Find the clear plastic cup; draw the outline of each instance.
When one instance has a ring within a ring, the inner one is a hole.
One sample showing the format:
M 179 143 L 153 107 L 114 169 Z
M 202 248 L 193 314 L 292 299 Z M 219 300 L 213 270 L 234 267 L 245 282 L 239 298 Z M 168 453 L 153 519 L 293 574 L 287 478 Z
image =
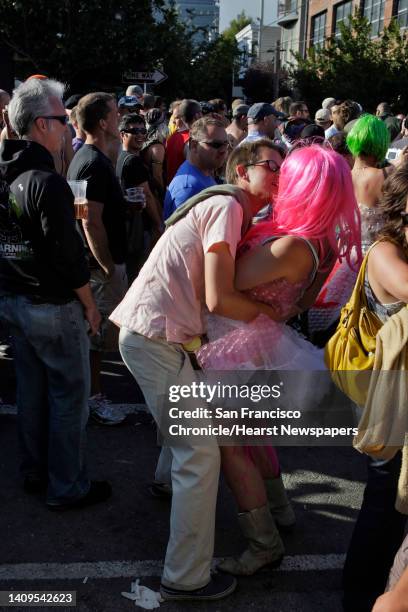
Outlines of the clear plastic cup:
M 126 198 L 127 202 L 135 208 L 141 210 L 145 208 L 146 204 L 146 199 L 144 191 L 142 187 L 134 187 L 126 189 Z
M 75 207 L 75 219 L 87 219 L 88 215 L 88 205 L 86 197 L 87 181 L 85 180 L 74 180 L 70 181 L 67 181 L 73 193 L 75 199 L 74 203 Z

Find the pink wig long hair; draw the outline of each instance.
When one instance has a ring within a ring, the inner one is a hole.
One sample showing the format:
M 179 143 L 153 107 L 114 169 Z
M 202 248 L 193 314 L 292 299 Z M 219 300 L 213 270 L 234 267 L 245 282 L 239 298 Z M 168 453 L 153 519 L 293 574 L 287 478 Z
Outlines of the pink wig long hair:
M 349 265 L 353 267 L 350 258 L 353 247 L 357 249 L 358 260 L 361 258 L 361 241 L 360 216 L 353 189 L 350 168 L 343 157 L 331 149 L 316 145 L 312 145 L 296 149 L 290 153 L 281 166 L 278 193 L 274 205 L 271 219 L 257 224 L 251 228 L 245 237 L 245 242 L 258 238 L 280 235 L 296 235 L 319 241 L 321 262 L 324 260 L 330 248 L 339 259 L 346 258 Z

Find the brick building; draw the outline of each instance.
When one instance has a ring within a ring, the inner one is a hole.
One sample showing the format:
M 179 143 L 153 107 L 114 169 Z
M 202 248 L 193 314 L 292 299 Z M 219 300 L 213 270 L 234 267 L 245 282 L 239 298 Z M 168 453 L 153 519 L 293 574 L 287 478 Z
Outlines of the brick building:
M 322 45 L 327 38 L 340 34 L 339 25 L 342 21 L 347 20 L 350 15 L 354 13 L 356 8 L 360 9 L 361 13 L 368 19 L 371 24 L 372 37 L 377 37 L 386 25 L 388 25 L 393 16 L 399 21 L 401 28 L 406 28 L 408 25 L 408 0 L 309 0 L 309 4 L 307 34 L 307 46 L 317 46 Z

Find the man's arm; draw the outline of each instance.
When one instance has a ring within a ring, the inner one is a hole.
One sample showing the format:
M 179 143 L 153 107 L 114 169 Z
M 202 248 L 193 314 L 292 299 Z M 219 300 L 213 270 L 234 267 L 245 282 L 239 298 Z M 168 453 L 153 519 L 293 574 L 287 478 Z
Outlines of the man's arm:
M 108 277 L 112 276 L 115 265 L 109 250 L 107 234 L 102 219 L 102 215 L 104 206 L 103 203 L 92 200 L 88 202 L 88 218 L 81 221 L 88 245 L 95 259 Z
M 163 174 L 163 167 L 165 155 L 165 149 L 164 145 L 160 144 L 155 144 L 150 147 L 150 160 L 152 172 L 153 177 L 159 185 L 162 190 L 164 190 L 165 186 Z
M 205 255 L 204 266 L 205 264 L 205 289 L 206 303 L 210 312 L 236 320 L 241 320 L 246 322 L 250 322 L 262 313 L 268 316 L 272 319 L 278 318 L 276 311 L 270 306 L 252 300 L 234 288 L 235 262 L 229 250 L 229 245 L 225 242 L 221 242 L 211 246 L 209 250 Z
M 36 204 L 41 215 L 41 221 L 44 237 L 47 245 L 49 265 L 53 267 L 55 273 L 78 297 L 84 308 L 84 314 L 90 326 L 90 334 L 94 335 L 97 331 L 100 324 L 101 318 L 96 306 L 89 284 L 89 271 L 85 256 L 84 247 L 75 225 L 72 193 L 67 183 L 56 174 L 49 177 Z
M 155 228 L 161 228 L 162 224 L 162 217 L 159 204 L 157 200 L 154 196 L 152 192 L 147 181 L 139 185 L 143 188 L 146 199 L 146 211 L 152 221 Z
M 89 283 L 81 287 L 74 290 L 82 304 L 84 308 L 85 317 L 89 324 L 90 328 L 90 335 L 92 336 L 96 334 L 98 330 L 101 320 L 101 316 L 98 310 L 91 291 Z

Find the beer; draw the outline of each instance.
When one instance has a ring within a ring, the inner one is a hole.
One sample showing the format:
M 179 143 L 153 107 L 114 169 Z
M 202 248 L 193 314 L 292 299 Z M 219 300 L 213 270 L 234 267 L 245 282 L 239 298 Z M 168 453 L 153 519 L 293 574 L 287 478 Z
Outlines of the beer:
M 74 200 L 75 216 L 76 219 L 88 219 L 88 206 L 86 196 L 87 180 L 73 180 L 68 182 L 74 196 Z
M 76 197 L 74 202 L 75 210 L 75 218 L 78 219 L 87 219 L 88 217 L 88 209 L 87 202 L 86 198 Z
M 146 199 L 143 188 L 139 187 L 131 188 L 126 189 L 126 199 L 128 203 L 135 210 L 143 210 L 146 206 Z

